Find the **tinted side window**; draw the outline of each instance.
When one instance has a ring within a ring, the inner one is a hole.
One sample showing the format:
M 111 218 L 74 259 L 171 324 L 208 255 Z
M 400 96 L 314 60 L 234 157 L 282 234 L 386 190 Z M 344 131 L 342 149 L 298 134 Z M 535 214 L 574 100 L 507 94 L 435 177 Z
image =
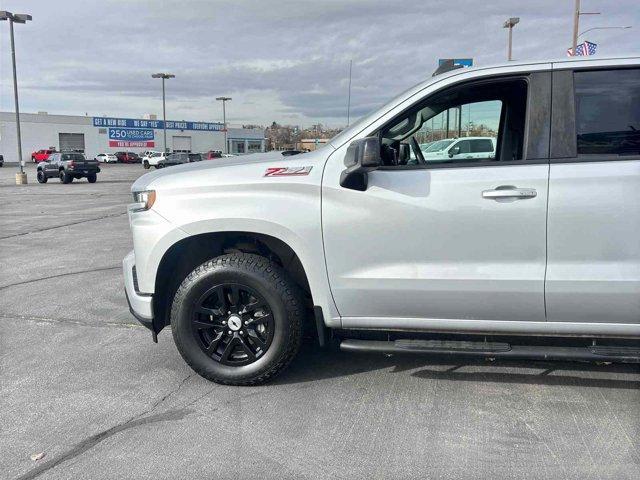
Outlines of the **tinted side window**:
M 627 70 L 611 70 L 575 72 L 574 77 L 576 108 L 577 154 L 640 154 L 640 69 L 629 69 Z
M 458 154 L 470 153 L 471 149 L 470 148 L 470 141 L 466 140 L 464 140 L 459 142 L 452 148 L 456 149 Z
M 484 153 L 493 151 L 493 145 L 491 140 L 486 139 L 480 139 L 476 140 L 471 140 L 471 153 Z

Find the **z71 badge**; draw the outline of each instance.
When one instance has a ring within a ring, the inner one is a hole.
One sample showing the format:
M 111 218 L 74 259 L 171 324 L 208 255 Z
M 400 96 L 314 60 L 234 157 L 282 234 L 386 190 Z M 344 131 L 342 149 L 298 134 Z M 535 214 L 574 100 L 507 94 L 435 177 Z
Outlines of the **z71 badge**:
M 271 167 L 267 168 L 265 172 L 264 177 L 286 176 L 301 176 L 308 175 L 312 169 L 312 166 L 304 166 L 300 167 Z

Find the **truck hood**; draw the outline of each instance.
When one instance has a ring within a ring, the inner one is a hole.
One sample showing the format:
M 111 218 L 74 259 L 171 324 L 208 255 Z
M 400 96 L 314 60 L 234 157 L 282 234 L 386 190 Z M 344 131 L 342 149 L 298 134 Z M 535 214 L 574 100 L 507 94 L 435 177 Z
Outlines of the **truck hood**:
M 284 156 L 278 151 L 215 159 L 173 166 L 153 171 L 146 174 L 137 179 L 130 189 L 134 191 L 138 191 L 161 188 L 171 189 L 209 186 L 220 183 L 230 184 L 247 183 L 252 183 L 263 177 L 267 167 L 284 167 L 313 166 L 318 164 L 318 158 L 328 158 L 328 150 L 335 150 L 332 146 L 328 144 L 316 151 L 290 156 Z

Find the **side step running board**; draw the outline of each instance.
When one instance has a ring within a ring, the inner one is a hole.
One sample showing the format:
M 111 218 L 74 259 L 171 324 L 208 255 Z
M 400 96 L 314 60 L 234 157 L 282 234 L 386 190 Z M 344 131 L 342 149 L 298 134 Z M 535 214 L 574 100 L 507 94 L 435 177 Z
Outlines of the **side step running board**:
M 346 339 L 340 343 L 340 350 L 351 352 L 372 352 L 393 354 L 410 353 L 435 354 L 448 354 L 460 356 L 484 356 L 498 358 L 512 358 L 546 360 L 576 360 L 598 362 L 640 363 L 640 348 L 599 346 L 581 347 L 538 346 L 520 345 L 511 345 L 507 343 L 488 342 L 452 341 L 426 340 L 406 340 L 385 341 Z

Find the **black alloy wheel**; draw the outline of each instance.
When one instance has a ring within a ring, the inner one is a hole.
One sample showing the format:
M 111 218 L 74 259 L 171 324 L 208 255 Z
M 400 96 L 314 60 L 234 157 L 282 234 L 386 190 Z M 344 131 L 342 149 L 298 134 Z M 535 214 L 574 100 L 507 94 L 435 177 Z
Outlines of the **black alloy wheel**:
M 231 283 L 226 283 L 213 287 L 203 294 L 194 307 L 192 319 L 192 328 L 201 349 L 210 357 L 223 365 L 234 366 L 248 365 L 263 356 L 270 346 L 274 331 L 274 318 L 272 310 L 263 297 L 255 290 L 247 286 Z

